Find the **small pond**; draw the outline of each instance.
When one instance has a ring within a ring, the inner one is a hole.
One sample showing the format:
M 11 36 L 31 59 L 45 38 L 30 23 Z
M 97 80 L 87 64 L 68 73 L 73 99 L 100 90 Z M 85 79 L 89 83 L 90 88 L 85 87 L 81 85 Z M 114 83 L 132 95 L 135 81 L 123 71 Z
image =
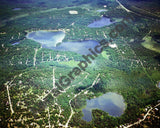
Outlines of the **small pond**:
M 101 10 L 97 10 L 97 12 L 104 12 L 108 10 L 103 9 L 99 9 Z
M 86 100 L 87 104 L 86 106 L 82 111 L 84 115 L 82 118 L 84 120 L 88 122 L 92 120 L 92 110 L 95 109 L 99 109 L 104 111 L 108 113 L 109 113 L 109 115 L 113 116 L 118 117 L 122 115 L 126 107 L 124 100 L 122 96 L 116 93 L 110 92 L 107 93 L 101 96 L 90 100 Z
M 157 86 L 158 86 L 159 89 L 160 87 L 160 81 Z
M 99 20 L 95 21 L 87 26 L 90 28 L 102 28 L 100 27 L 108 26 L 116 22 L 111 22 L 111 19 L 106 17 L 103 17 Z
M 16 42 L 11 45 L 14 45 L 21 44 L 19 43 L 21 42 Z
M 11 10 L 16 11 L 21 10 L 21 8 L 20 8 L 15 8 Z

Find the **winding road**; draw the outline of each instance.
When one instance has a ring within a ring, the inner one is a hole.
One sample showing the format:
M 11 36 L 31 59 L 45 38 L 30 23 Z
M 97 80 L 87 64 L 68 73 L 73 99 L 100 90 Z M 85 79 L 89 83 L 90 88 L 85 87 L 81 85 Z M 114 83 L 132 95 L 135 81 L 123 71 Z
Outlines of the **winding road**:
M 124 127 L 125 128 L 129 128 L 137 124 L 139 124 L 146 119 L 147 116 L 151 114 L 150 113 L 152 110 L 160 105 L 160 103 L 159 103 L 153 107 L 151 107 L 148 111 L 143 117 L 143 119 L 141 119 L 138 121 L 134 123 Z

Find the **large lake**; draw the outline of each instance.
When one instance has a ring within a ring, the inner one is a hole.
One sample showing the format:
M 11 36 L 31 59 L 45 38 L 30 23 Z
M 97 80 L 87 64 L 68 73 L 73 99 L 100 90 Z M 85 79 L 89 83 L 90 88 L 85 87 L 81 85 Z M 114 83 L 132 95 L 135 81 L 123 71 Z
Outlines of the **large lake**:
M 109 115 L 113 116 L 118 117 L 122 115 L 126 107 L 124 100 L 122 96 L 116 93 L 110 92 L 107 93 L 101 96 L 90 100 L 85 100 L 87 101 L 87 105 L 86 106 L 82 111 L 84 115 L 82 118 L 84 120 L 88 122 L 92 120 L 92 110 L 95 109 L 99 109 L 104 111 L 108 113 L 109 113 Z
M 67 42 L 62 42 L 65 37 L 65 33 L 61 31 L 51 31 L 39 30 L 41 31 L 37 31 L 28 33 L 26 37 L 29 39 L 33 40 L 40 43 L 41 45 L 42 43 L 42 47 L 45 48 L 61 51 L 71 51 L 76 53 L 85 55 L 90 53 L 89 48 L 93 48 L 99 44 L 97 41 L 91 40 L 83 41 Z
M 89 41 L 84 41 L 70 42 L 64 42 L 57 46 L 58 47 L 54 47 L 51 49 L 62 51 L 70 51 L 81 54 L 85 55 L 90 53 L 91 52 L 87 49 L 92 48 L 93 50 L 93 48 L 99 44 L 99 43 L 93 40 L 87 40 Z
M 106 26 L 108 26 L 116 22 L 111 22 L 111 19 L 106 17 L 103 17 L 99 20 L 97 20 L 87 26 L 90 28 L 100 28 Z

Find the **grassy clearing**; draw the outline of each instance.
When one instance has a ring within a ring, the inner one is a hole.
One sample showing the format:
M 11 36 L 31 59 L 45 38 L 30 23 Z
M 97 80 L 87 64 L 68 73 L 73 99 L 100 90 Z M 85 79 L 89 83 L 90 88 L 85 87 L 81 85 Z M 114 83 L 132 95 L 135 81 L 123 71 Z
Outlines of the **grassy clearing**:
M 61 64 L 66 65 L 72 67 L 76 67 L 77 66 L 79 62 L 77 61 L 71 60 L 69 61 L 65 62 L 67 61 L 59 62 L 59 64 Z
M 160 53 L 160 45 L 156 44 L 158 43 L 154 41 L 151 36 L 146 36 L 142 39 L 146 41 L 142 43 L 142 47 L 143 46 L 148 49 L 156 52 Z

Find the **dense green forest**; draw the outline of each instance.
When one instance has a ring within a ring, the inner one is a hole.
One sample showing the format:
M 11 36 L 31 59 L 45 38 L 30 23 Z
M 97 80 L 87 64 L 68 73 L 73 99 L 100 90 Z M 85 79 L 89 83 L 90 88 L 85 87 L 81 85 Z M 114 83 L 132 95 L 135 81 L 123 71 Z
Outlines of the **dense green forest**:
M 141 44 L 145 35 L 149 34 L 154 38 L 159 33 L 154 26 L 159 25 L 159 21 L 145 18 L 132 13 L 127 12 L 114 0 L 76 0 L 46 1 L 42 0 L 38 1 L 33 0 L 23 1 L 1 0 L 0 5 L 0 92 L 0 127 L 4 128 L 11 127 L 53 127 L 57 128 L 62 127 L 93 128 L 102 128 L 106 127 L 111 128 L 126 124 L 131 124 L 143 118 L 142 114 L 147 113 L 145 108 L 157 105 L 160 98 L 160 91 L 158 87 L 160 80 L 160 54 L 145 48 Z M 60 30 L 65 32 L 65 37 L 62 43 L 72 41 L 80 41 L 93 40 L 100 42 L 103 38 L 107 41 L 113 40 L 109 44 L 116 44 L 116 49 L 110 46 L 105 48 L 85 70 L 73 80 L 69 86 L 62 86 L 57 84 L 61 76 L 66 76 L 79 62 L 84 60 L 81 54 L 69 51 L 61 51 L 45 48 L 39 43 L 25 37 L 28 32 L 39 30 Z M 82 110 L 86 105 L 86 99 L 92 99 L 100 96 L 108 92 L 115 92 L 123 96 L 126 106 L 124 113 L 119 117 L 110 116 L 107 112 L 97 109 L 92 110 L 92 121 L 88 122 L 82 119 L 83 115 Z M 108 35 L 116 26 L 120 24 L 123 19 L 130 15 L 135 19 L 128 23 L 124 30 L 118 33 L 117 37 L 113 39 Z M 116 23 L 99 28 L 91 28 L 87 27 L 89 24 L 102 18 L 102 16 L 109 18 Z M 79 14 L 73 15 L 68 12 L 75 9 Z M 157 125 L 158 121 L 152 120 L 152 126 Z M 19 10 L 13 11 L 14 8 L 22 8 Z M 97 12 L 102 9 L 106 9 L 107 11 Z M 14 45 L 15 42 L 19 42 L 19 44 Z

